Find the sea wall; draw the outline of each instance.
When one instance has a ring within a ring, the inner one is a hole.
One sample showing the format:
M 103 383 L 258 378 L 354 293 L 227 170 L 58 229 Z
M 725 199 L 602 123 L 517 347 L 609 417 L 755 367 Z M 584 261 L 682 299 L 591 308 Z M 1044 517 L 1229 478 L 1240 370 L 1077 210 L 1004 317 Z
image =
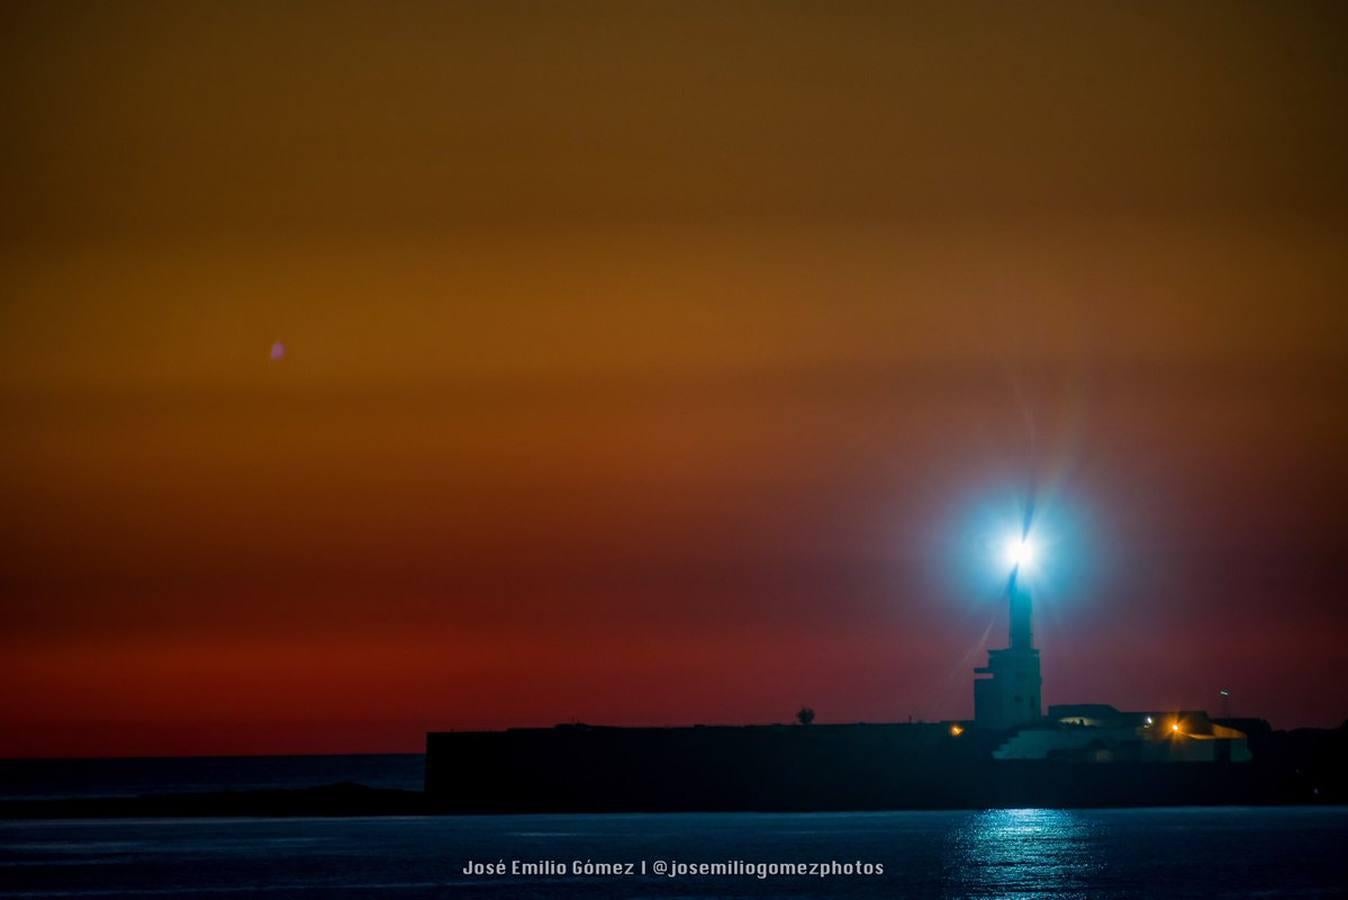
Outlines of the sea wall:
M 991 753 L 1008 735 L 970 730 L 956 736 L 947 725 L 902 724 L 659 728 L 613 728 L 577 726 L 492 732 L 434 733 L 427 736 L 427 799 L 437 810 L 463 812 L 698 810 L 855 810 L 912 808 L 975 808 L 1005 806 L 1108 806 L 1271 802 L 1277 800 L 1272 774 L 1258 766 L 1227 763 L 1093 763 L 1050 761 L 994 761 Z

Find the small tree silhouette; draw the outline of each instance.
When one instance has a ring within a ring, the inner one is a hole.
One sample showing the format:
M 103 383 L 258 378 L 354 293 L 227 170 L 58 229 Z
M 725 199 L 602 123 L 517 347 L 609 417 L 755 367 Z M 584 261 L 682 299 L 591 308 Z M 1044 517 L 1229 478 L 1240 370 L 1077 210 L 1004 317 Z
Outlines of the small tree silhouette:
M 815 720 L 815 712 L 812 708 L 805 706 L 800 709 L 795 716 L 800 725 L 808 726 Z

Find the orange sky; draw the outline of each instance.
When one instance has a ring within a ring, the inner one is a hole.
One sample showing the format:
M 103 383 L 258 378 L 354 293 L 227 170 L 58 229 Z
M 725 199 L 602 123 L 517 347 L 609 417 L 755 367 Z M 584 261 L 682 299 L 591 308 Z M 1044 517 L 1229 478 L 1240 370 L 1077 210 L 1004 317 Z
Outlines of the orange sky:
M 0 528 L 0 755 L 417 750 L 423 730 L 584 720 L 623 723 L 779 721 L 808 701 L 824 721 L 968 715 L 980 646 L 1001 644 L 1001 605 L 952 569 L 970 505 L 1038 481 L 1049 504 L 1078 512 L 1090 561 L 1037 609 L 1048 701 L 1212 707 L 1218 686 L 1278 725 L 1336 724 L 1348 716 L 1343 510 L 1347 508 L 1348 191 L 1344 12 L 1338 4 L 1190 4 L 1178 9 L 1072 4 L 409 4 L 8 4 L 1 14 L 0 291 Z

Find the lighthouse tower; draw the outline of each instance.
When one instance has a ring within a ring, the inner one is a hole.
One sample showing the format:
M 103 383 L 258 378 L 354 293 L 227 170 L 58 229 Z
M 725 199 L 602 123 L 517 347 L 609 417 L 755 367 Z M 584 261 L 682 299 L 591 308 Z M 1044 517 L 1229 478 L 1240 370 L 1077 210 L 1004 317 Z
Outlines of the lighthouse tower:
M 1039 652 L 1033 645 L 1031 598 L 1028 589 L 1019 583 L 1020 566 L 1016 565 L 1009 578 L 1007 590 L 1010 609 L 1009 644 L 1008 648 L 990 650 L 988 664 L 974 670 L 975 727 L 995 729 L 1005 729 L 1032 723 L 1041 718 L 1041 678 Z

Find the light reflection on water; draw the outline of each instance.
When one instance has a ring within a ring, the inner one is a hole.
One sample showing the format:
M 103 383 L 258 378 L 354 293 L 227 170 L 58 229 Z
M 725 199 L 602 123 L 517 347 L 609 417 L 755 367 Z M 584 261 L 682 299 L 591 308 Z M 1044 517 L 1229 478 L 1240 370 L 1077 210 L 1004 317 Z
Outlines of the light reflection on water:
M 1002 896 L 1086 896 L 1099 892 L 1106 869 L 1101 839 L 1088 818 L 1073 810 L 1036 809 L 982 810 L 948 833 L 946 844 L 946 879 L 962 893 Z

